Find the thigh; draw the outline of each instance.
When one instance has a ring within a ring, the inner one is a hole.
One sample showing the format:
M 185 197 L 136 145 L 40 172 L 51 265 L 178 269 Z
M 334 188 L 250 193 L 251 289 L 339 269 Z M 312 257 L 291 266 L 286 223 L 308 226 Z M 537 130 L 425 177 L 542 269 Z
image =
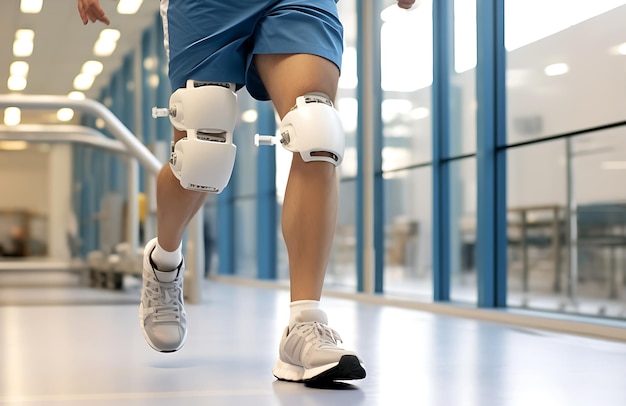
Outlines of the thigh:
M 336 64 L 325 58 L 310 54 L 256 54 L 254 58 L 254 64 L 269 95 L 281 118 L 295 105 L 296 98 L 307 93 L 318 92 L 324 93 L 334 100 L 337 90 L 339 75 L 339 69 Z
M 248 90 L 253 97 L 260 99 L 266 99 L 271 96 L 265 87 L 272 70 L 265 69 L 262 75 L 258 68 L 259 61 L 268 60 L 268 66 L 280 65 L 288 67 L 305 68 L 308 62 L 312 63 L 316 74 L 314 80 L 315 84 L 320 82 L 320 74 L 325 79 L 330 75 L 325 72 L 331 72 L 329 80 L 340 69 L 343 49 L 343 27 L 340 21 L 335 0 L 279 0 L 264 11 L 263 16 L 259 20 L 253 37 L 254 43 L 250 58 L 255 58 L 247 71 L 246 84 Z M 263 57 L 263 55 L 280 55 L 293 55 L 304 54 L 318 57 L 319 58 L 307 57 Z M 304 82 L 308 79 L 302 72 L 299 79 Z M 334 69 L 330 65 L 335 65 Z
M 240 0 L 236 1 L 208 0 L 191 1 L 187 0 L 161 0 L 161 15 L 163 20 L 164 42 L 169 62 L 169 76 L 173 90 L 183 87 L 188 79 L 203 81 L 228 82 L 243 85 L 245 81 L 245 74 L 248 56 L 252 52 L 253 36 L 256 26 L 261 18 L 270 0 Z

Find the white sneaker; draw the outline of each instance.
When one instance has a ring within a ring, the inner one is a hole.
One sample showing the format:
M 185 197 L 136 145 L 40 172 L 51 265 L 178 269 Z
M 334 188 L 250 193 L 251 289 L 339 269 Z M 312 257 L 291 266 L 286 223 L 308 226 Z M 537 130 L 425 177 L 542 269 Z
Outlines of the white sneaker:
M 139 312 L 140 324 L 143 334 L 148 344 L 157 351 L 164 352 L 173 352 L 179 350 L 183 345 L 187 336 L 186 315 L 184 308 L 183 291 L 184 259 L 175 270 L 168 272 L 160 272 L 151 259 L 151 254 L 156 246 L 156 238 L 146 244 L 144 252 L 142 279 L 143 277 L 141 300 Z
M 336 344 L 342 340 L 336 331 L 327 326 L 327 315 L 320 309 L 310 309 L 302 311 L 302 323 L 299 319 L 292 329 L 286 328 L 279 347 L 279 357 L 273 369 L 274 376 L 280 380 L 311 383 L 316 382 L 330 382 L 340 380 L 363 379 L 366 375 L 362 362 L 354 352 L 341 348 Z

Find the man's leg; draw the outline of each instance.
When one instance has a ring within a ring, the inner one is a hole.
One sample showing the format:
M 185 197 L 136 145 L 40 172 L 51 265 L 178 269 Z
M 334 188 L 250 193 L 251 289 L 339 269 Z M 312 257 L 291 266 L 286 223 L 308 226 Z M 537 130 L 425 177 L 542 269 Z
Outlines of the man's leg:
M 140 326 L 149 345 L 154 349 L 161 352 L 173 352 L 181 348 L 185 342 L 187 331 L 183 295 L 184 262 L 182 259 L 181 242 L 188 223 L 204 202 L 206 197 L 204 193 L 183 189 L 167 163 L 157 176 L 157 238 L 148 242 L 144 250 L 142 292 L 140 308 Z M 185 136 L 185 132 L 175 130 L 173 138 L 177 141 Z
M 294 153 L 283 205 L 282 228 L 288 252 L 291 288 L 291 314 L 289 323 L 283 335 L 279 349 L 279 357 L 272 372 L 278 379 L 299 382 L 320 382 L 364 378 L 365 374 L 361 361 L 354 352 L 338 347 L 339 335 L 327 325 L 327 315 L 318 308 L 336 225 L 338 189 L 335 166 L 327 162 L 304 162 L 299 153 Z M 339 70 L 333 63 L 323 58 L 307 54 L 282 55 L 256 55 L 254 63 L 282 120 L 295 104 L 297 97 L 310 93 L 323 93 L 333 100 L 337 89 Z
M 157 178 L 157 232 L 159 244 L 163 249 L 170 252 L 174 251 L 179 247 L 186 229 L 191 219 L 202 206 L 206 199 L 206 193 L 189 190 L 182 187 L 178 179 L 173 174 L 168 163 L 161 170 Z M 174 129 L 174 140 L 177 141 L 184 137 L 187 133 Z
M 294 153 L 284 200 L 282 223 L 283 236 L 288 250 L 292 301 L 320 299 L 325 273 L 329 258 L 336 225 L 338 190 L 335 165 L 325 162 L 304 162 L 299 153 Z M 333 63 L 321 57 L 306 55 L 255 55 L 255 64 L 267 89 L 281 120 L 294 105 L 297 97 L 312 92 L 323 92 L 333 100 L 336 94 L 339 70 Z

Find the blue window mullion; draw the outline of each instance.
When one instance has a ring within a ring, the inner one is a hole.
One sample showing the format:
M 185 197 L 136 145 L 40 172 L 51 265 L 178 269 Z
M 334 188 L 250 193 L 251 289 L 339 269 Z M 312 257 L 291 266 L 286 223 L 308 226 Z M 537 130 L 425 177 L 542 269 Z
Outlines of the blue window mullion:
M 450 301 L 450 259 L 451 255 L 450 222 L 451 211 L 450 207 L 450 163 L 443 160 L 449 156 L 449 147 L 451 134 L 450 127 L 451 119 L 450 86 L 453 62 L 453 16 L 452 12 L 454 0 L 441 0 L 433 3 L 433 75 L 432 98 L 433 111 L 432 120 L 432 150 L 433 162 L 432 166 L 433 230 L 433 297 L 435 301 Z
M 477 52 L 476 87 L 478 108 L 477 117 L 477 239 L 478 306 L 488 308 L 506 306 L 506 170 L 505 151 L 497 148 L 506 144 L 506 52 L 504 44 L 504 0 L 477 0 Z
M 276 279 L 277 275 L 277 222 L 276 169 L 276 148 L 259 148 L 257 163 L 257 191 L 258 195 L 257 214 L 257 251 L 258 279 Z M 271 102 L 257 102 L 258 114 L 258 134 L 275 134 L 276 129 L 274 109 Z

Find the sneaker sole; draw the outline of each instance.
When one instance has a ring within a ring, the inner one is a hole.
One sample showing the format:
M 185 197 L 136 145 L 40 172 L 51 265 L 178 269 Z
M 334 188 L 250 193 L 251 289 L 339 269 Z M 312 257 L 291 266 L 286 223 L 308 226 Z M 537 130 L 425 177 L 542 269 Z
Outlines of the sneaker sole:
M 353 355 L 345 355 L 340 358 L 339 362 L 307 370 L 301 367 L 283 362 L 279 359 L 273 372 L 275 377 L 279 380 L 284 381 L 312 384 L 324 383 L 345 380 L 351 380 L 362 379 L 366 377 L 366 372 L 363 366 L 357 357 Z

